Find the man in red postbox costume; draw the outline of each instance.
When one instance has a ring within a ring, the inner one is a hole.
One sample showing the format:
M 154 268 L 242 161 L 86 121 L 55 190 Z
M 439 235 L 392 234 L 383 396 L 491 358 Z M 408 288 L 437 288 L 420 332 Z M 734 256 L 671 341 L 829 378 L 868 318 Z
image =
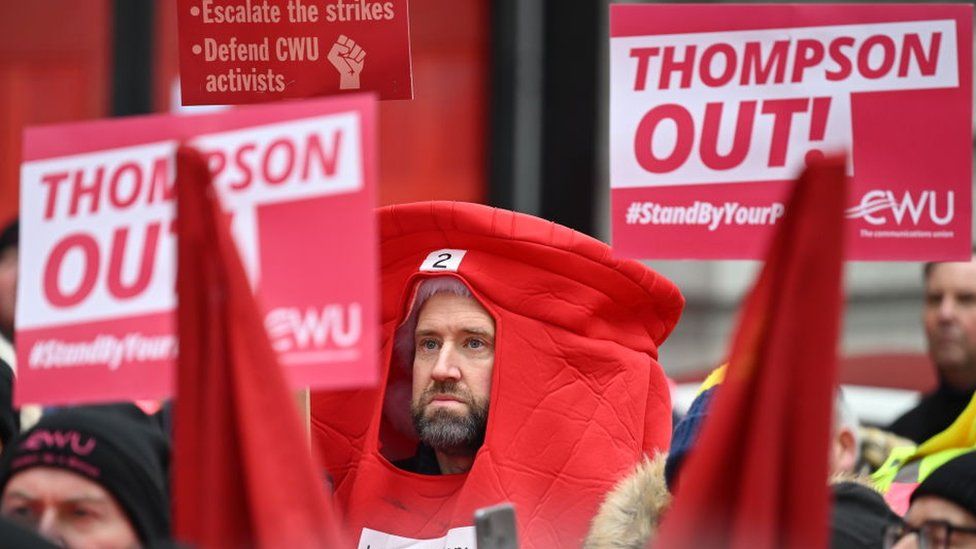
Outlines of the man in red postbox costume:
M 473 204 L 434 202 L 380 208 L 383 368 L 377 389 L 322 393 L 312 397 L 312 435 L 333 480 L 336 502 L 360 548 L 414 540 L 443 540 L 443 547 L 474 546 L 473 515 L 476 509 L 506 501 L 514 504 L 521 547 L 579 546 L 604 494 L 643 457 L 667 449 L 671 431 L 671 405 L 665 376 L 657 360 L 658 348 L 676 324 L 685 301 L 673 283 L 636 261 L 614 259 L 610 248 L 595 239 L 539 218 Z

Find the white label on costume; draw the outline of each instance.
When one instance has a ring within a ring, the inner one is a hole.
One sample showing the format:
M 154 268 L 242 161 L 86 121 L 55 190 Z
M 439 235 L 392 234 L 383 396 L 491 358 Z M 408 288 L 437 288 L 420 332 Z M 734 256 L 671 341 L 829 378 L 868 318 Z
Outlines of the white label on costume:
M 475 526 L 466 526 L 450 529 L 443 537 L 431 539 L 416 539 L 399 536 L 378 531 L 367 528 L 363 528 L 358 545 L 358 549 L 476 549 Z
M 457 271 L 464 256 L 467 250 L 451 249 L 441 249 L 432 252 L 428 255 L 420 267 L 419 271 L 444 271 L 457 272 Z

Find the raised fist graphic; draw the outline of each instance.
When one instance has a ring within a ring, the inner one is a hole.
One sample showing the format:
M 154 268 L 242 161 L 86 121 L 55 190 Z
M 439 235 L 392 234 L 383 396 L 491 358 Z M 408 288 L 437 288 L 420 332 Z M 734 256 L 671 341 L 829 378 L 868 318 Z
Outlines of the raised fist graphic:
M 329 51 L 327 58 L 337 70 L 340 76 L 340 89 L 360 89 L 360 74 L 363 69 L 366 52 L 351 39 L 344 35 L 340 35 Z

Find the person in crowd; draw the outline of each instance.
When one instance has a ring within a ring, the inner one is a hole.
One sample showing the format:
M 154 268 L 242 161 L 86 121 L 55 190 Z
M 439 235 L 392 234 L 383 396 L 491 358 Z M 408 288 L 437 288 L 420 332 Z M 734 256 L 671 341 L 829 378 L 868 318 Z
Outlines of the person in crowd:
M 863 476 L 836 481 L 831 484 L 832 500 L 830 519 L 830 545 L 832 549 L 875 549 L 881 546 L 885 526 L 898 518 L 897 514 L 889 507 L 881 494 Z
M 715 394 L 724 378 L 726 367 L 723 365 L 712 372 L 702 384 L 697 395 L 683 419 L 676 425 L 664 472 L 669 490 L 674 491 L 678 482 L 678 474 L 687 454 L 693 447 Z M 833 425 L 828 461 L 829 465 L 829 473 L 833 478 L 856 473 L 860 455 L 860 423 L 856 415 L 848 404 L 842 390 L 838 388 L 834 402 Z
M 919 484 L 925 481 L 929 475 L 943 464 L 959 455 L 976 449 L 976 432 L 973 428 L 976 423 L 976 399 L 975 397 L 949 427 L 921 444 L 917 445 L 913 443 L 892 448 L 883 464 L 871 474 L 872 481 L 884 495 L 887 502 L 894 511 L 902 515 L 907 512 L 912 494 Z
M 675 285 L 639 262 L 617 259 L 605 243 L 536 217 L 474 204 L 435 202 L 392 206 L 379 210 L 381 273 L 380 339 L 383 343 L 378 385 L 372 390 L 319 393 L 311 398 L 312 434 L 333 483 L 336 504 L 360 546 L 442 539 L 447 547 L 474 546 L 475 511 L 507 500 L 515 508 L 520 544 L 531 547 L 578 546 L 602 496 L 645 455 L 666 449 L 671 431 L 671 408 L 667 382 L 656 351 L 676 323 L 684 301 Z
M 936 469 L 912 492 L 909 509 L 903 520 L 892 521 L 885 531 L 885 547 L 898 549 L 976 547 L 976 452 L 971 451 L 953 458 Z
M 834 413 L 834 422 L 830 447 L 829 469 L 831 477 L 832 502 L 830 532 L 832 549 L 866 549 L 877 548 L 882 540 L 882 531 L 885 525 L 897 517 L 868 478 L 857 474 L 861 460 L 861 428 L 860 421 L 847 402 L 842 390 L 838 390 L 835 400 Z
M 647 460 L 621 481 L 607 496 L 593 520 L 584 544 L 586 549 L 641 548 L 652 545 L 659 521 L 665 513 L 673 492 L 680 489 L 680 472 L 687 456 L 693 449 L 715 396 L 724 378 L 726 367 L 722 366 L 713 371 L 702 384 L 688 411 L 675 428 L 670 453 Z M 831 519 L 831 548 L 848 549 L 880 547 L 883 527 L 896 516 L 867 478 L 855 474 L 859 456 L 859 421 L 846 402 L 842 391 L 838 389 L 834 405 L 834 421 L 828 458 L 830 480 L 833 496 Z
M 136 409 L 128 410 L 116 406 L 67 408 L 45 415 L 38 424 L 15 439 L 0 460 L 0 515 L 29 528 L 56 544 L 68 547 L 130 548 L 151 546 L 169 538 L 170 528 L 167 480 L 169 446 L 161 431 Z
M 463 283 L 451 276 L 427 279 L 420 285 L 408 320 L 398 333 L 397 348 L 413 366 L 411 414 L 419 440 L 418 450 L 414 456 L 395 462 L 399 468 L 422 474 L 462 473 L 470 470 L 475 454 L 483 442 L 487 421 L 489 396 L 494 358 L 494 320 Z
M 0 232 L 0 359 L 12 367 L 16 366 L 15 355 L 13 346 L 14 330 L 14 319 L 16 299 L 17 274 L 19 239 L 19 223 L 15 220 L 5 226 Z
M 928 263 L 924 268 L 925 303 L 922 315 L 929 356 L 936 370 L 939 385 L 934 392 L 924 396 L 917 406 L 894 421 L 888 429 L 894 433 L 920 443 L 943 431 L 957 418 L 970 401 L 976 388 L 976 260 L 965 262 Z

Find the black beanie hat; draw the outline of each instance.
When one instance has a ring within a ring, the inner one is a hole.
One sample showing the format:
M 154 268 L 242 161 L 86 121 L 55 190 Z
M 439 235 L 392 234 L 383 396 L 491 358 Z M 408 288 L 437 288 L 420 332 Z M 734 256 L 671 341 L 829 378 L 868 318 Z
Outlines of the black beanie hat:
M 976 452 L 971 451 L 954 458 L 934 470 L 913 492 L 910 498 L 911 503 L 921 496 L 935 496 L 952 502 L 962 507 L 976 517 Z
M 170 529 L 169 502 L 167 490 L 168 442 L 159 429 L 147 421 L 139 421 L 131 416 L 105 409 L 85 408 L 68 408 L 43 417 L 40 422 L 15 440 L 0 460 L 0 495 L 14 474 L 33 467 L 57 467 L 80 475 L 102 486 L 116 498 L 143 544 L 148 545 L 157 540 L 168 539 Z

